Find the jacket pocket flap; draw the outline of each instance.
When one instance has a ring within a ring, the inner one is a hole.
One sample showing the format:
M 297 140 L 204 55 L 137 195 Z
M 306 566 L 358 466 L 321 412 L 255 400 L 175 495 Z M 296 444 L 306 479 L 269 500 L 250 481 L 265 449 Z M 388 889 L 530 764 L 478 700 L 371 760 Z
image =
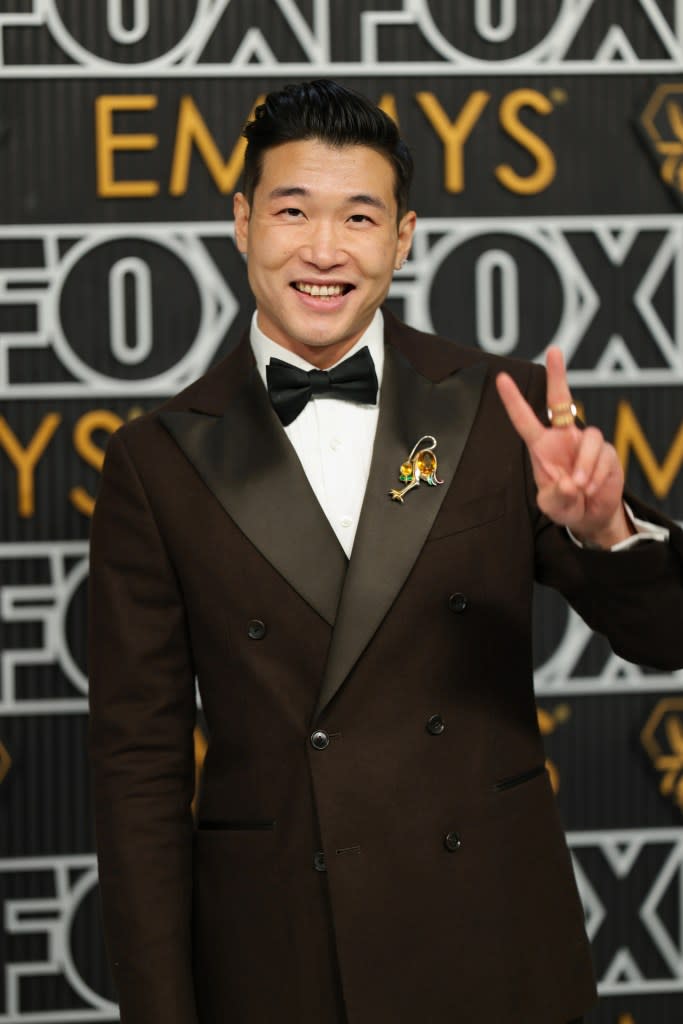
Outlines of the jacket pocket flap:
M 434 540 L 486 524 L 502 517 L 505 512 L 505 489 L 501 489 L 495 492 L 477 497 L 454 508 L 445 509 L 437 519 L 433 529 L 429 536 L 428 541 Z

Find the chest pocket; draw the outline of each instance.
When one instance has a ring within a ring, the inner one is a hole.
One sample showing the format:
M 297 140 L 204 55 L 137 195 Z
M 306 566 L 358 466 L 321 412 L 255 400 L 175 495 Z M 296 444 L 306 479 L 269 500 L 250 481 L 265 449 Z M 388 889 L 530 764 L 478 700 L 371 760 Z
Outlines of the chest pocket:
M 506 491 L 504 487 L 491 493 L 479 496 L 459 505 L 443 507 L 428 538 L 428 543 L 454 534 L 485 525 L 503 517 L 505 513 L 506 503 Z

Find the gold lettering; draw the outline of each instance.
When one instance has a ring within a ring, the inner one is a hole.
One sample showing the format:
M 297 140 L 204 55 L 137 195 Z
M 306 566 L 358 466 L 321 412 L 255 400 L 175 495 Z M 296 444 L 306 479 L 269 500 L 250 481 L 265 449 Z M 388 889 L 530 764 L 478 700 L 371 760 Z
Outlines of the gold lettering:
M 480 90 L 471 93 L 455 121 L 451 121 L 438 100 L 432 92 L 417 92 L 416 98 L 420 106 L 437 133 L 444 145 L 444 178 L 447 191 L 453 193 L 461 193 L 464 188 L 464 169 L 463 152 L 465 143 L 480 117 L 490 98 L 490 93 Z
M 169 186 L 170 195 L 178 196 L 187 193 L 192 147 L 195 145 L 221 194 L 228 194 L 234 190 L 242 170 L 247 139 L 240 137 L 228 159 L 224 161 L 218 148 L 191 96 L 186 95 L 181 98 Z M 248 117 L 253 117 L 255 107 L 264 101 L 265 96 L 258 96 Z
M 680 425 L 672 444 L 661 465 L 657 460 L 637 418 L 629 402 L 623 400 L 618 403 L 614 437 L 614 444 L 625 473 L 627 472 L 631 450 L 637 458 L 652 491 L 658 499 L 664 499 L 668 494 L 683 463 L 683 421 Z
M 145 111 L 155 109 L 158 101 L 156 96 L 149 94 L 142 95 L 103 95 L 96 98 L 95 105 L 97 185 L 97 196 L 108 198 L 128 198 L 151 197 L 159 193 L 159 182 L 152 180 L 132 180 L 118 181 L 115 176 L 114 156 L 117 151 L 125 150 L 130 151 L 151 150 L 157 147 L 158 137 L 153 134 L 118 134 L 114 133 L 113 116 L 116 111 Z
M 525 148 L 536 161 L 536 169 L 528 176 L 519 175 L 513 168 L 506 164 L 496 166 L 495 173 L 500 183 L 514 193 L 525 195 L 537 194 L 547 188 L 552 182 L 556 174 L 556 163 L 554 155 L 548 145 L 520 121 L 518 116 L 522 107 L 530 107 L 537 112 L 546 115 L 553 111 L 553 105 L 545 95 L 533 89 L 524 88 L 513 91 L 504 98 L 500 106 L 499 117 L 502 126 L 512 139 Z
M 399 126 L 399 119 L 395 94 L 391 93 L 384 93 L 378 102 L 377 106 Z
M 2 783 L 9 772 L 12 764 L 12 759 L 7 749 L 0 740 L 0 783 Z
M 93 440 L 93 433 L 98 430 L 104 430 L 111 436 L 124 422 L 118 415 L 110 411 L 102 409 L 97 409 L 84 414 L 77 422 L 74 428 L 73 435 L 74 445 L 77 452 L 86 463 L 99 471 L 103 466 L 105 450 L 96 445 Z M 76 509 L 84 515 L 90 517 L 94 511 L 95 499 L 81 486 L 70 489 L 69 498 Z
M 61 422 L 61 415 L 54 413 L 46 415 L 26 448 L 22 447 L 16 436 L 4 418 L 0 415 L 0 445 L 5 449 L 17 472 L 18 488 L 18 514 L 23 518 L 31 518 L 35 513 L 35 467 Z

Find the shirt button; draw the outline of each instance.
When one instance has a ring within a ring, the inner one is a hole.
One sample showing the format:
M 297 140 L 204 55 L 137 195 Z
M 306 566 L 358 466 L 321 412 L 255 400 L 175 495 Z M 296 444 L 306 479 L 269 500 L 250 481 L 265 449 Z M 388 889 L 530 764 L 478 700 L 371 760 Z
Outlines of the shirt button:
M 450 595 L 448 602 L 450 610 L 456 613 L 462 613 L 468 608 L 468 600 L 465 594 L 457 592 Z
M 460 849 L 462 843 L 457 833 L 453 831 L 449 831 L 444 838 L 444 845 L 449 852 L 454 852 Z
M 248 635 L 250 639 L 259 640 L 265 636 L 266 632 L 266 627 L 264 622 L 257 619 L 249 620 L 248 627 Z
M 322 730 L 315 730 L 310 737 L 310 741 L 315 750 L 323 750 L 328 746 L 330 741 L 327 733 Z
M 352 518 L 348 516 L 343 516 L 340 521 L 340 525 L 344 528 L 348 528 L 352 526 L 353 522 Z
M 337 451 L 341 447 L 342 443 L 340 439 L 336 438 L 332 438 L 329 443 L 329 446 L 332 451 Z

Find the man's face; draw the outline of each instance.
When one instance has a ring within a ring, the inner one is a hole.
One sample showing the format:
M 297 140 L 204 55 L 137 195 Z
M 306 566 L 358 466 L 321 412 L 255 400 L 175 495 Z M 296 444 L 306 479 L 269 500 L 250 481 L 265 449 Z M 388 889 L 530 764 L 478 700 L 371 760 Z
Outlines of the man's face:
M 247 254 L 249 283 L 256 301 L 259 327 L 271 339 L 320 367 L 331 365 L 346 353 L 368 326 L 389 289 L 393 271 L 408 254 L 415 224 L 415 214 L 409 211 L 397 225 L 397 207 L 394 192 L 394 170 L 387 157 L 361 144 L 334 148 L 314 139 L 283 144 L 264 153 L 262 175 L 250 205 L 242 192 L 235 195 L 234 206 L 236 240 L 240 251 Z

